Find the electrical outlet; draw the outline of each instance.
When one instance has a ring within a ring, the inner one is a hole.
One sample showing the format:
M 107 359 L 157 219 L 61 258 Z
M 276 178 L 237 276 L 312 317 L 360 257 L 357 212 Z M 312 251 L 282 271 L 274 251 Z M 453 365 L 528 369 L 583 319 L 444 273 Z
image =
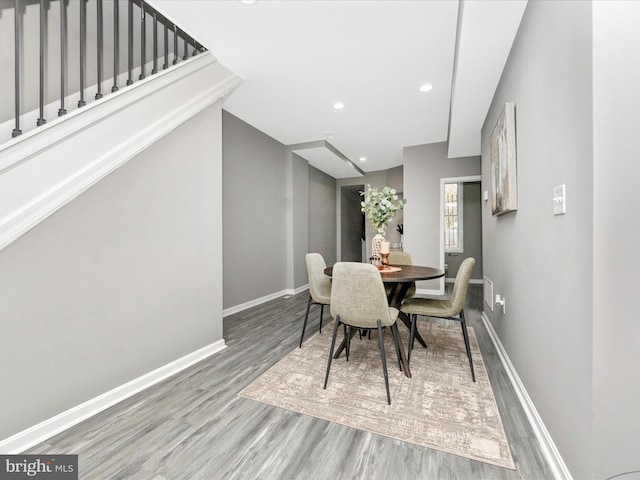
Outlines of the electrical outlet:
M 566 205 L 565 184 L 553 188 L 553 215 L 561 215 L 566 213 Z
M 505 298 L 500 295 L 501 294 L 496 294 L 495 299 L 495 304 L 501 307 L 502 309 L 502 313 L 505 314 L 506 314 L 506 302 Z

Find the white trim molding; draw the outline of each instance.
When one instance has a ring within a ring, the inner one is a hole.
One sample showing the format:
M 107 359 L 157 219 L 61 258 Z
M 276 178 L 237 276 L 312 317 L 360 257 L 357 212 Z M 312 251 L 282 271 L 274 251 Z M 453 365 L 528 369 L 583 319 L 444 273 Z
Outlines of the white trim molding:
M 122 385 L 42 422 L 10 437 L 0 441 L 0 454 L 18 454 L 91 417 L 124 400 L 129 397 L 146 389 L 226 348 L 225 340 L 219 340 Z
M 540 444 L 541 449 L 553 473 L 556 480 L 572 480 L 572 477 L 534 405 L 532 400 L 528 394 L 498 336 L 484 311 L 483 310 L 481 317 L 505 370 L 506 373 L 513 386 L 518 398 Z
M 294 289 L 286 289 L 240 304 L 223 310 L 223 317 L 231 315 L 265 303 L 274 299 L 289 295 L 296 295 L 309 289 L 308 284 Z
M 309 285 L 307 284 L 304 285 L 300 287 L 298 287 L 293 290 L 291 294 L 295 295 L 303 292 L 309 289 Z
M 470 284 L 474 284 L 483 285 L 484 283 L 485 282 L 481 279 L 470 279 L 469 282 Z M 445 278 L 445 280 L 446 283 L 455 283 L 455 277 L 449 277 Z
M 443 291 L 436 289 L 422 289 L 418 288 L 417 290 L 416 288 L 416 294 L 420 295 L 435 296 L 439 296 L 443 295 Z
M 440 259 L 440 269 L 445 270 L 445 258 L 444 235 L 444 209 L 445 183 L 457 183 L 480 182 L 483 178 L 479 175 L 471 175 L 473 176 L 447 177 L 440 178 L 439 210 L 439 225 L 440 241 L 439 245 Z M 442 278 L 439 281 L 440 289 L 439 294 L 443 295 L 446 279 Z
M 193 57 L 178 68 L 167 70 L 95 102 L 0 146 L 0 251 L 5 247 L 106 176 L 183 123 L 237 88 L 242 80 L 217 62 L 210 53 Z

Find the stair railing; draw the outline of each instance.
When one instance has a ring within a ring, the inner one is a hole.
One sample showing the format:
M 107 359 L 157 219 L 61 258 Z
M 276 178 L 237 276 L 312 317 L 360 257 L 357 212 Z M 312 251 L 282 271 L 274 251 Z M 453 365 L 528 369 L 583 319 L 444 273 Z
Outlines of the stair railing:
M 5 111 L 0 123 L 13 121 L 12 138 L 22 135 L 26 116 L 21 110 L 28 110 L 35 96 L 33 81 L 25 78 L 25 63 L 33 57 L 34 48 L 38 49 L 38 100 L 36 121 L 31 129 L 47 124 L 47 115 L 61 117 L 67 114 L 71 98 L 77 98 L 77 109 L 87 105 L 87 90 L 95 89 L 94 101 L 105 97 L 104 83 L 111 82 L 111 93 L 119 91 L 125 78 L 120 69 L 126 68 L 126 86 L 134 84 L 134 79 L 143 80 L 147 77 L 147 67 L 151 68 L 150 75 L 159 73 L 159 60 L 163 60 L 161 70 L 165 70 L 205 50 L 203 46 L 146 2 L 141 0 L 13 0 L 13 13 L 14 43 L 13 48 L 0 47 L 3 55 L 13 49 L 14 78 L 13 82 L 14 106 L 13 119 L 6 117 L 12 113 Z M 33 38 L 25 36 L 25 26 L 33 23 L 36 9 L 38 14 L 38 36 Z M 113 25 L 113 35 L 105 35 L 105 25 Z M 5 16 L 11 9 L 0 10 L 0 20 Z M 104 62 L 107 54 L 113 55 L 112 62 Z M 120 28 L 126 17 L 126 32 Z M 72 54 L 73 47 L 79 50 L 78 55 Z M 110 63 L 110 68 L 105 72 L 105 63 Z M 11 3 L 5 0 L 0 6 Z M 57 57 L 51 53 L 59 50 Z M 136 30 L 140 33 L 136 41 Z M 184 52 L 180 58 L 180 48 Z

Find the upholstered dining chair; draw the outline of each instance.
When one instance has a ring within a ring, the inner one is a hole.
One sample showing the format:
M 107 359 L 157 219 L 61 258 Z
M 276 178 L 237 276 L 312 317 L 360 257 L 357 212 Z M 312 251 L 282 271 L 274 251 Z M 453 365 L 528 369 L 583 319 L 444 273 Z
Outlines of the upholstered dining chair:
M 376 267 L 368 263 L 345 262 L 339 262 L 334 265 L 332 275 L 332 286 L 330 310 L 332 315 L 335 319 L 334 329 L 325 377 L 324 388 L 326 390 L 333 356 L 337 333 L 340 325 L 346 325 L 345 338 L 346 342 L 347 362 L 349 357 L 349 344 L 351 336 L 356 332 L 352 328 L 359 330 L 377 330 L 388 404 L 391 405 L 387 367 L 384 345 L 383 328 L 390 327 L 393 337 L 400 368 L 401 364 L 399 341 L 399 334 L 396 322 L 399 311 L 395 308 L 389 307 L 380 273 Z
M 306 311 L 299 347 L 301 348 L 308 319 L 311 305 L 314 304 L 320 305 L 320 322 L 319 331 L 322 332 L 322 323 L 324 311 L 324 305 L 329 305 L 331 300 L 331 279 L 323 273 L 326 266 L 325 260 L 322 255 L 318 253 L 308 253 L 305 257 L 308 275 L 309 295 Z
M 401 310 L 410 316 L 411 320 L 411 330 L 407 356 L 409 360 L 413 346 L 418 315 L 423 316 L 449 319 L 460 321 L 473 381 L 475 382 L 475 376 L 472 357 L 464 311 L 464 305 L 466 300 L 469 282 L 475 262 L 474 258 L 468 257 L 462 263 L 456 276 L 452 292 L 450 298 L 442 299 L 410 298 L 402 303 Z
M 389 253 L 388 261 L 392 265 L 413 265 L 410 255 L 406 252 L 401 252 L 395 251 Z M 404 298 L 410 298 L 414 296 L 416 292 L 416 287 L 415 282 L 412 282 Z M 391 294 L 390 293 L 390 287 L 386 287 L 387 295 Z

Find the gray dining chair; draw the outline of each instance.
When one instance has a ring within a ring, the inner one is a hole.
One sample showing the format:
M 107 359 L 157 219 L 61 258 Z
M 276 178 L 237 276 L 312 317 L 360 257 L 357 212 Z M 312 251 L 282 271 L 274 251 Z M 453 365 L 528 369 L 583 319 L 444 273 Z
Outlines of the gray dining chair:
M 329 355 L 324 384 L 324 390 L 327 386 L 339 326 L 345 324 L 346 356 L 348 362 L 350 349 L 350 340 L 355 330 L 377 330 L 388 404 L 391 404 L 387 367 L 384 345 L 383 327 L 390 327 L 393 337 L 399 366 L 402 371 L 398 329 L 396 322 L 399 311 L 395 308 L 389 307 L 381 275 L 376 267 L 368 263 L 345 262 L 339 262 L 334 265 L 332 275 L 333 282 L 332 286 L 330 310 L 335 320 L 334 330 Z
M 409 253 L 405 252 L 394 251 L 389 253 L 388 261 L 392 265 L 413 265 L 412 260 Z M 412 282 L 404 298 L 408 299 L 414 297 L 416 292 L 416 287 L 415 282 Z M 391 294 L 390 293 L 390 287 L 386 287 L 387 295 Z
M 319 331 L 322 332 L 322 323 L 324 311 L 324 305 L 329 305 L 331 301 L 331 279 L 323 273 L 326 266 L 325 260 L 322 255 L 318 253 L 308 253 L 305 257 L 308 275 L 309 294 L 299 347 L 301 348 L 308 319 L 311 305 L 314 304 L 320 305 L 320 322 Z
M 407 356 L 410 361 L 416 330 L 417 316 L 441 318 L 460 321 L 473 381 L 475 382 L 475 376 L 472 357 L 464 311 L 464 305 L 466 300 L 469 282 L 475 262 L 474 258 L 468 256 L 462 263 L 458 271 L 450 298 L 440 299 L 414 298 L 409 299 L 403 302 L 401 309 L 404 313 L 410 315 L 411 321 L 411 330 Z

